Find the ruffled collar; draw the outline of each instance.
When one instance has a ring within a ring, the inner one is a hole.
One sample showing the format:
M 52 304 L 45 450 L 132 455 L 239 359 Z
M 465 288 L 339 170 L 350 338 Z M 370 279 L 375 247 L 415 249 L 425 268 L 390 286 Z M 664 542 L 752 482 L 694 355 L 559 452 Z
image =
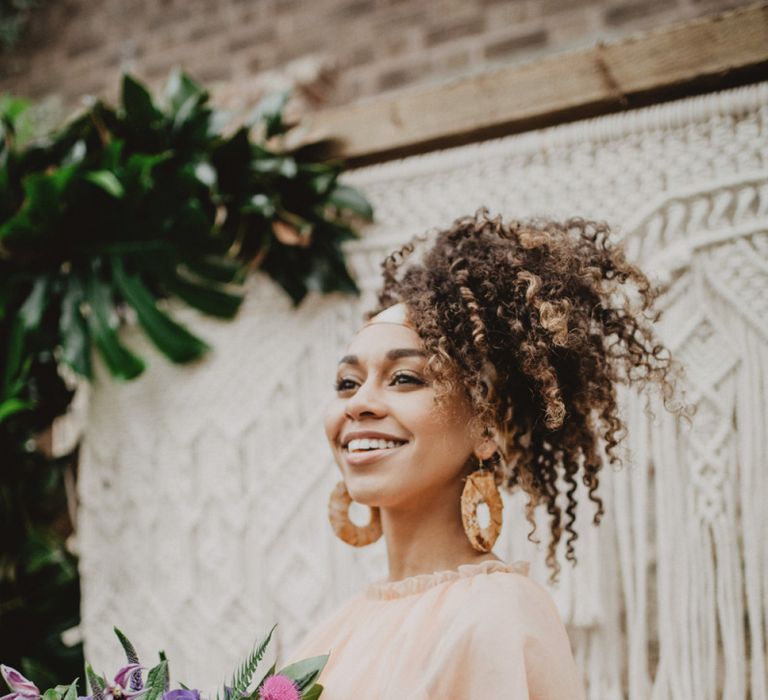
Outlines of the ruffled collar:
M 467 564 L 461 565 L 455 570 L 447 570 L 426 574 L 415 575 L 398 581 L 380 581 L 369 584 L 363 593 L 365 598 L 381 600 L 390 600 L 420 593 L 439 584 L 477 575 L 499 572 L 517 573 L 528 576 L 529 562 L 521 560 L 510 564 L 496 560 L 487 560 L 477 564 Z

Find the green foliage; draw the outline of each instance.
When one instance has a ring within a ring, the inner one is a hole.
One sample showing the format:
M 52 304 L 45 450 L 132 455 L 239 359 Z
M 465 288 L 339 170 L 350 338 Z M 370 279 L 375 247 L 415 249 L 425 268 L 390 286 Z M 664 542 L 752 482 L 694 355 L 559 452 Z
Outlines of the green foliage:
M 318 687 L 322 690 L 322 686 L 319 686 L 315 682 L 327 662 L 329 655 L 321 655 L 296 662 L 278 671 L 279 674 L 284 675 L 293 680 L 302 694 L 302 698 L 312 697 L 316 697 L 320 693 L 314 690 Z M 312 694 L 317 692 L 317 695 Z
M 94 349 L 112 376 L 127 381 L 139 375 L 147 365 L 120 337 L 120 327 L 132 319 L 170 362 L 195 362 L 211 346 L 172 317 L 173 300 L 223 319 L 233 318 L 241 304 L 246 273 L 257 269 L 270 276 L 297 305 L 310 291 L 358 293 L 344 258 L 342 243 L 357 236 L 354 226 L 373 215 L 362 195 L 338 181 L 343 164 L 308 161 L 305 148 L 292 154 L 279 147 L 287 127 L 281 115 L 287 95 L 268 96 L 256 109 L 249 124 L 227 134 L 220 129 L 221 116 L 210 106 L 208 92 L 180 71 L 171 75 L 159 101 L 141 84 L 126 74 L 117 108 L 96 100 L 86 111 L 44 138 L 30 139 L 27 104 L 14 98 L 0 98 L 0 452 L 0 522 L 4 536 L 0 542 L 0 628 L 21 630 L 0 640 L 0 657 L 46 687 L 48 676 L 73 677 L 82 667 L 82 645 L 65 646 L 60 634 L 78 623 L 79 594 L 75 559 L 63 544 L 72 527 L 66 515 L 65 474 L 74 472 L 76 453 L 52 461 L 36 450 L 37 439 L 68 406 L 73 393 L 62 379 L 64 365 L 84 378 L 92 378 Z
M 10 110 L 0 178 L 0 314 L 9 315 L 23 304 L 49 305 L 57 323 L 61 360 L 86 377 L 92 373 L 89 355 L 92 342 L 113 375 L 124 380 L 141 374 L 145 364 L 120 342 L 116 332 L 130 309 L 136 312 L 140 325 L 160 351 L 175 363 L 198 359 L 209 347 L 179 324 L 160 305 L 164 297 L 177 297 L 205 313 L 231 319 L 241 303 L 245 267 L 257 265 L 283 287 L 297 305 L 310 290 L 357 292 L 341 251 L 342 242 L 355 236 L 350 217 L 371 218 L 371 207 L 356 190 L 337 183 L 341 165 L 309 162 L 253 140 L 246 126 L 229 135 L 217 132 L 207 93 L 186 75 L 174 72 L 165 88 L 165 104 L 157 105 L 145 87 L 128 75 L 123 77 L 121 107 L 114 109 L 101 102 L 42 142 L 16 149 L 12 115 L 21 113 L 19 107 Z M 252 115 L 267 138 L 285 132 L 282 111 L 287 95 L 268 96 Z M 21 403 L 11 402 L 5 412 L 23 410 Z M 32 330 L 27 326 L 19 331 L 23 337 Z
M 274 625 L 265 638 L 257 645 L 235 673 L 228 687 L 224 691 L 223 696 L 225 700 L 229 699 L 236 700 L 242 697 L 251 683 L 253 677 L 271 639 L 275 627 Z M 220 700 L 218 692 L 216 700 Z
M 113 627 L 114 631 L 120 642 L 125 652 L 128 663 L 139 663 L 138 655 L 133 645 L 122 632 L 117 627 Z
M 154 667 L 148 672 L 146 686 L 146 694 L 142 696 L 143 700 L 158 700 L 169 686 L 169 673 L 167 660 L 162 659 L 159 664 Z

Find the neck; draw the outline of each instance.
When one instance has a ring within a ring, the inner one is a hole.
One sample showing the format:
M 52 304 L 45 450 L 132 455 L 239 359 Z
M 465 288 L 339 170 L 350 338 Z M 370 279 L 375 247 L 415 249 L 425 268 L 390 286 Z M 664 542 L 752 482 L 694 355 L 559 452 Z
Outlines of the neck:
M 446 570 L 455 570 L 459 565 L 477 563 L 487 560 L 500 560 L 492 553 L 477 552 L 471 545 L 464 531 L 461 516 L 460 497 L 464 482 L 460 480 L 447 491 L 432 495 L 429 499 L 423 498 L 413 505 L 404 505 L 396 509 L 381 508 L 382 527 L 386 542 L 389 567 L 389 581 L 395 581 L 412 576 Z

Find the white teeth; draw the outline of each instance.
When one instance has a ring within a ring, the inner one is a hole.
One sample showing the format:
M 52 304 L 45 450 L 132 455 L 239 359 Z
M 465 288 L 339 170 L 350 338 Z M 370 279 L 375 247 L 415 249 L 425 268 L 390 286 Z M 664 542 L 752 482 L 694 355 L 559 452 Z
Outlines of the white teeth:
M 349 442 L 346 449 L 351 452 L 356 451 L 375 449 L 391 449 L 397 447 L 403 443 L 390 440 L 380 439 L 362 439 L 354 439 Z

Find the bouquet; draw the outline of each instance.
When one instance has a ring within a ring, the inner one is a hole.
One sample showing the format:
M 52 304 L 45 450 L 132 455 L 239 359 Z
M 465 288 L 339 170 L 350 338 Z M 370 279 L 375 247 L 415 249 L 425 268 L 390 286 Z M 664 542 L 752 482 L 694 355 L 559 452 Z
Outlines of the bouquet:
M 160 662 L 148 671 L 144 680 L 142 673 L 145 669 L 140 663 L 133 645 L 119 629 L 113 628 L 126 654 L 128 663 L 118 670 L 112 681 L 95 673 L 88 663 L 85 669 L 90 695 L 79 696 L 77 690 L 78 678 L 68 685 L 59 685 L 42 693 L 33 682 L 11 667 L 0 665 L 0 671 L 11 692 L 1 697 L 0 700 L 202 700 L 199 691 L 180 684 L 180 688 L 171 689 L 168 662 L 163 652 L 159 653 Z M 265 652 L 275 627 L 269 633 L 256 647 L 235 673 L 230 683 L 216 694 L 216 700 L 318 700 L 324 687 L 315 681 L 327 662 L 328 655 L 317 656 L 294 663 L 276 672 L 274 663 L 255 687 L 251 688 L 259 663 Z

